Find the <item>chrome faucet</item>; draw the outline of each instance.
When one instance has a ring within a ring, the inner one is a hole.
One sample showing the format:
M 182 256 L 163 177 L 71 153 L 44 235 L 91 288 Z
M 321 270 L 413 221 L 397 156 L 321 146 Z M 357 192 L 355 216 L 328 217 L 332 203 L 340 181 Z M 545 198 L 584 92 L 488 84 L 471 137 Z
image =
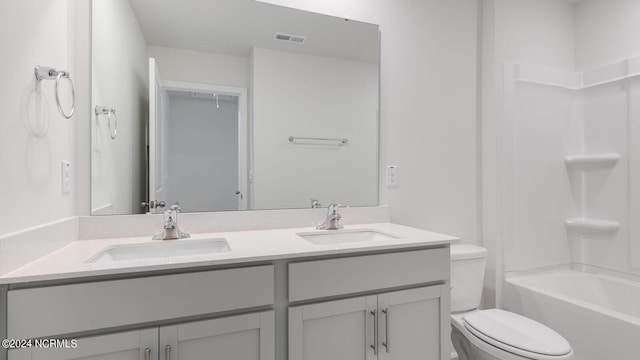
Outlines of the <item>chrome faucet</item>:
M 190 237 L 190 235 L 181 231 L 178 226 L 177 218 L 178 212 L 181 211 L 179 202 L 169 207 L 169 209 L 164 211 L 164 228 L 162 233 L 157 235 L 153 236 L 153 240 L 170 240 L 188 238 Z
M 336 230 L 345 228 L 338 223 L 341 219 L 341 216 L 338 211 L 338 210 L 342 205 L 335 203 L 333 203 L 328 206 L 328 210 L 326 219 L 325 219 L 324 223 L 316 227 L 317 230 Z

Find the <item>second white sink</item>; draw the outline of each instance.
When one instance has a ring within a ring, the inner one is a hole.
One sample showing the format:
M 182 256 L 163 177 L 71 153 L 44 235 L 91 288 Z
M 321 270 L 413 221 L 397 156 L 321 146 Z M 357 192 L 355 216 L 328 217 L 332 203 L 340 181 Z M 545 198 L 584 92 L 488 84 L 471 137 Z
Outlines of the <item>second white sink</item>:
M 116 245 L 103 250 L 87 261 L 91 263 L 102 263 L 132 260 L 140 260 L 169 257 L 177 257 L 199 255 L 204 255 L 216 253 L 227 252 L 231 250 L 225 238 L 214 238 L 212 239 L 174 240 L 164 241 L 158 241 L 150 243 L 127 245 Z
M 388 240 L 397 239 L 397 237 L 392 235 L 369 229 L 356 230 L 326 230 L 318 232 L 301 233 L 297 233 L 297 235 L 310 242 L 317 245 L 338 244 L 344 243 L 361 242 L 381 240 Z

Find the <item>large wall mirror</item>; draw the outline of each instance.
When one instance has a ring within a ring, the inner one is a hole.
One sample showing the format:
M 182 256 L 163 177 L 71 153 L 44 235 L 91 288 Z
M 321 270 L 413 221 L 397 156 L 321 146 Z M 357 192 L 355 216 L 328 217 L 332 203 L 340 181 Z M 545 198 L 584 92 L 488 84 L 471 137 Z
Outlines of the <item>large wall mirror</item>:
M 282 7 L 251 0 L 92 0 L 92 88 L 91 211 L 93 215 L 162 212 L 162 205 L 179 202 L 183 211 L 217 211 L 290 208 L 307 208 L 336 202 L 352 206 L 378 205 L 379 29 L 374 25 Z

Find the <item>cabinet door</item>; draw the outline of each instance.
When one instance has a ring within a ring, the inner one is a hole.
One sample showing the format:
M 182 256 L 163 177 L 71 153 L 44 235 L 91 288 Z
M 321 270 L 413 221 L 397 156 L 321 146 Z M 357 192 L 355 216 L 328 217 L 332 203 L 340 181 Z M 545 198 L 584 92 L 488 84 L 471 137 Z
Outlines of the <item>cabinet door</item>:
M 218 359 L 241 360 L 275 360 L 275 319 L 273 310 L 264 312 L 248 314 L 162 327 L 160 329 L 160 360 L 203 360 Z
M 293 307 L 289 307 L 289 360 L 376 360 L 374 345 L 374 330 L 377 298 L 376 295 Z
M 10 350 L 8 353 L 8 360 L 147 360 L 158 359 L 157 344 L 158 333 L 156 328 L 149 329 L 118 333 L 106 335 L 82 338 L 77 339 L 77 346 L 66 348 L 37 348 Z
M 448 294 L 446 285 L 442 285 L 381 294 L 378 297 L 379 327 L 379 360 L 412 360 L 416 359 L 431 360 L 449 359 L 448 342 L 450 331 L 450 320 L 448 314 Z

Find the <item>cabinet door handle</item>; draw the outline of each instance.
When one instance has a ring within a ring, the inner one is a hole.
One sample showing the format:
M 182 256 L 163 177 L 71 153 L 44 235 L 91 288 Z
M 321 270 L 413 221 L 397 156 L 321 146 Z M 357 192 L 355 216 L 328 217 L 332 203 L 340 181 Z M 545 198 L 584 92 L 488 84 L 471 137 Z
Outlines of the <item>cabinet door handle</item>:
M 390 326 L 389 325 L 389 310 L 390 309 L 386 308 L 381 311 L 385 314 L 385 342 L 381 343 L 385 346 L 387 354 L 388 353 L 390 353 L 389 331 Z
M 377 356 L 378 354 L 378 323 L 377 310 L 372 310 L 374 311 L 370 311 L 370 313 L 373 317 L 374 337 L 374 341 L 373 345 L 369 346 L 374 350 L 374 355 Z
M 165 348 L 165 360 L 170 360 L 171 356 L 171 345 L 166 345 Z
M 151 349 L 149 348 L 145 348 L 144 353 L 144 360 L 151 360 L 150 356 L 151 352 Z

